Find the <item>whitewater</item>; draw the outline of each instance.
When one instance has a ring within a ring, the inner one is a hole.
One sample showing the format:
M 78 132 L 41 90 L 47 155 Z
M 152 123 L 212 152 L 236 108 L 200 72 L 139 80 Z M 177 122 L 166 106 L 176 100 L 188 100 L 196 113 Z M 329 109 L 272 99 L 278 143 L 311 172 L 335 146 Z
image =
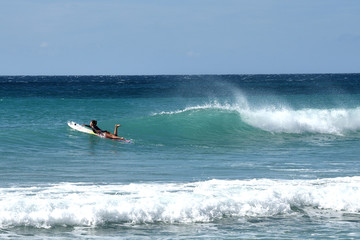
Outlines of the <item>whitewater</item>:
M 275 216 L 287 216 L 298 215 L 332 219 L 341 218 L 347 214 L 357 215 L 360 210 L 360 188 L 360 177 L 343 178 L 312 180 L 278 180 L 260 179 L 227 181 L 223 180 L 212 180 L 201 182 L 163 184 L 94 185 L 65 183 L 47 186 L 39 186 L 31 188 L 1 188 L 0 192 L 3 197 L 0 202 L 0 210 L 2 214 L 0 218 L 0 224 L 2 228 L 15 225 L 21 225 L 42 228 L 48 228 L 59 225 L 92 226 L 102 226 L 108 223 L 124 223 L 129 222 L 134 224 L 153 223 L 194 223 L 198 222 L 207 223 L 229 218 L 254 217 L 261 218 Z
M 0 239 L 247 239 L 360 239 L 360 141 L 360 74 L 295 75 L 211 75 L 187 76 L 0 76 Z M 68 120 L 88 125 L 91 120 L 97 120 L 100 128 L 113 132 L 115 124 L 121 124 L 119 135 L 131 140 L 131 145 L 75 131 L 67 126 Z

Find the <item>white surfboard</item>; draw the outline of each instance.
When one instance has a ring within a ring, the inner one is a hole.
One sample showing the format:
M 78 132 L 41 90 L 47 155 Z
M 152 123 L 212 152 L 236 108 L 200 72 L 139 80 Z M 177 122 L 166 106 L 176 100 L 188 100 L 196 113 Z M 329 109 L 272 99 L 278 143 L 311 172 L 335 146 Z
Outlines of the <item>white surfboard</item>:
M 75 130 L 86 133 L 96 135 L 92 130 L 84 126 L 72 121 L 68 121 L 70 122 L 67 122 L 68 126 Z

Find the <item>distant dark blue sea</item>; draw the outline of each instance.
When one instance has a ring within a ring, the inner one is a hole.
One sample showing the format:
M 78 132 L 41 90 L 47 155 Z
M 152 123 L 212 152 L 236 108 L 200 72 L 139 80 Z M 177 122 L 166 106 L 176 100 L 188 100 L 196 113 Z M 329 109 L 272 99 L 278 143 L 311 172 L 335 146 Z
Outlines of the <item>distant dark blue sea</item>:
M 0 82 L 0 239 L 6 239 L 330 239 L 360 239 L 360 74 L 293 74 L 289 75 L 221 75 L 159 76 L 1 76 Z M 121 124 L 119 135 L 132 141 L 128 143 L 103 138 L 73 130 L 67 124 L 68 120 L 88 125 L 91 120 L 97 120 L 99 128 L 113 132 L 115 124 Z

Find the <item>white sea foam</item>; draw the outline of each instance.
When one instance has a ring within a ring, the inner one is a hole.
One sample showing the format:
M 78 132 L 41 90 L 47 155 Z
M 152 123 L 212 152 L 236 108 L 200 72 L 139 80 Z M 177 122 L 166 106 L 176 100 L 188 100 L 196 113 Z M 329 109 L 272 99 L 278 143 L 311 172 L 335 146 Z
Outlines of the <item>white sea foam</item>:
M 348 109 L 306 109 L 294 110 L 287 108 L 275 109 L 277 108 L 262 108 L 264 109 L 252 110 L 240 110 L 244 121 L 251 125 L 266 131 L 275 132 L 298 133 L 308 132 L 313 133 L 336 134 L 340 135 L 347 131 L 355 131 L 360 129 L 360 108 Z
M 116 185 L 97 185 L 64 183 L 50 186 L 8 188 L 0 188 L 0 228 L 16 226 L 32 226 L 40 228 L 46 228 L 58 225 L 83 226 L 95 226 L 110 222 L 151 223 L 155 222 L 174 223 L 209 222 L 226 217 L 240 218 L 245 217 L 263 217 L 281 215 L 305 214 L 305 211 L 310 216 L 326 214 L 353 213 L 358 214 L 360 210 L 360 177 L 338 178 L 314 180 L 271 180 L 267 179 L 251 180 L 211 180 L 202 182 L 186 183 L 159 183 Z M 303 209 L 299 212 L 292 209 Z

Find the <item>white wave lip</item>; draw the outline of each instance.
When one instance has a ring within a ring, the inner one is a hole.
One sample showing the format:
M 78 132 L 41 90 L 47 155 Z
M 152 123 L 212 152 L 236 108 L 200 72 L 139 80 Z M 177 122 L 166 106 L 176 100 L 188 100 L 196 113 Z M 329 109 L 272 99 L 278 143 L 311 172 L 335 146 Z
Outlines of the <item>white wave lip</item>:
M 182 223 L 209 222 L 223 218 L 260 217 L 283 215 L 303 214 L 307 211 L 309 215 L 319 215 L 331 212 L 335 214 L 342 213 L 351 213 L 360 214 L 360 177 L 348 177 L 318 180 L 271 180 L 267 179 L 253 180 L 213 180 L 201 182 L 178 184 L 153 184 L 105 185 L 90 185 L 66 183 L 50 186 L 43 186 L 28 188 L 0 188 L 0 228 L 16 226 L 31 226 L 41 228 L 47 228 L 58 225 L 73 226 L 95 226 L 110 223 L 154 223 L 158 222 L 167 223 Z M 303 209 L 301 213 L 292 208 Z
M 238 109 L 233 107 L 229 104 L 221 104 L 216 101 L 208 104 L 194 106 L 186 107 L 185 109 L 172 111 L 163 111 L 159 113 L 153 113 L 152 116 L 161 115 L 169 115 L 183 113 L 191 111 L 196 111 L 209 109 L 226 110 L 233 111 Z

